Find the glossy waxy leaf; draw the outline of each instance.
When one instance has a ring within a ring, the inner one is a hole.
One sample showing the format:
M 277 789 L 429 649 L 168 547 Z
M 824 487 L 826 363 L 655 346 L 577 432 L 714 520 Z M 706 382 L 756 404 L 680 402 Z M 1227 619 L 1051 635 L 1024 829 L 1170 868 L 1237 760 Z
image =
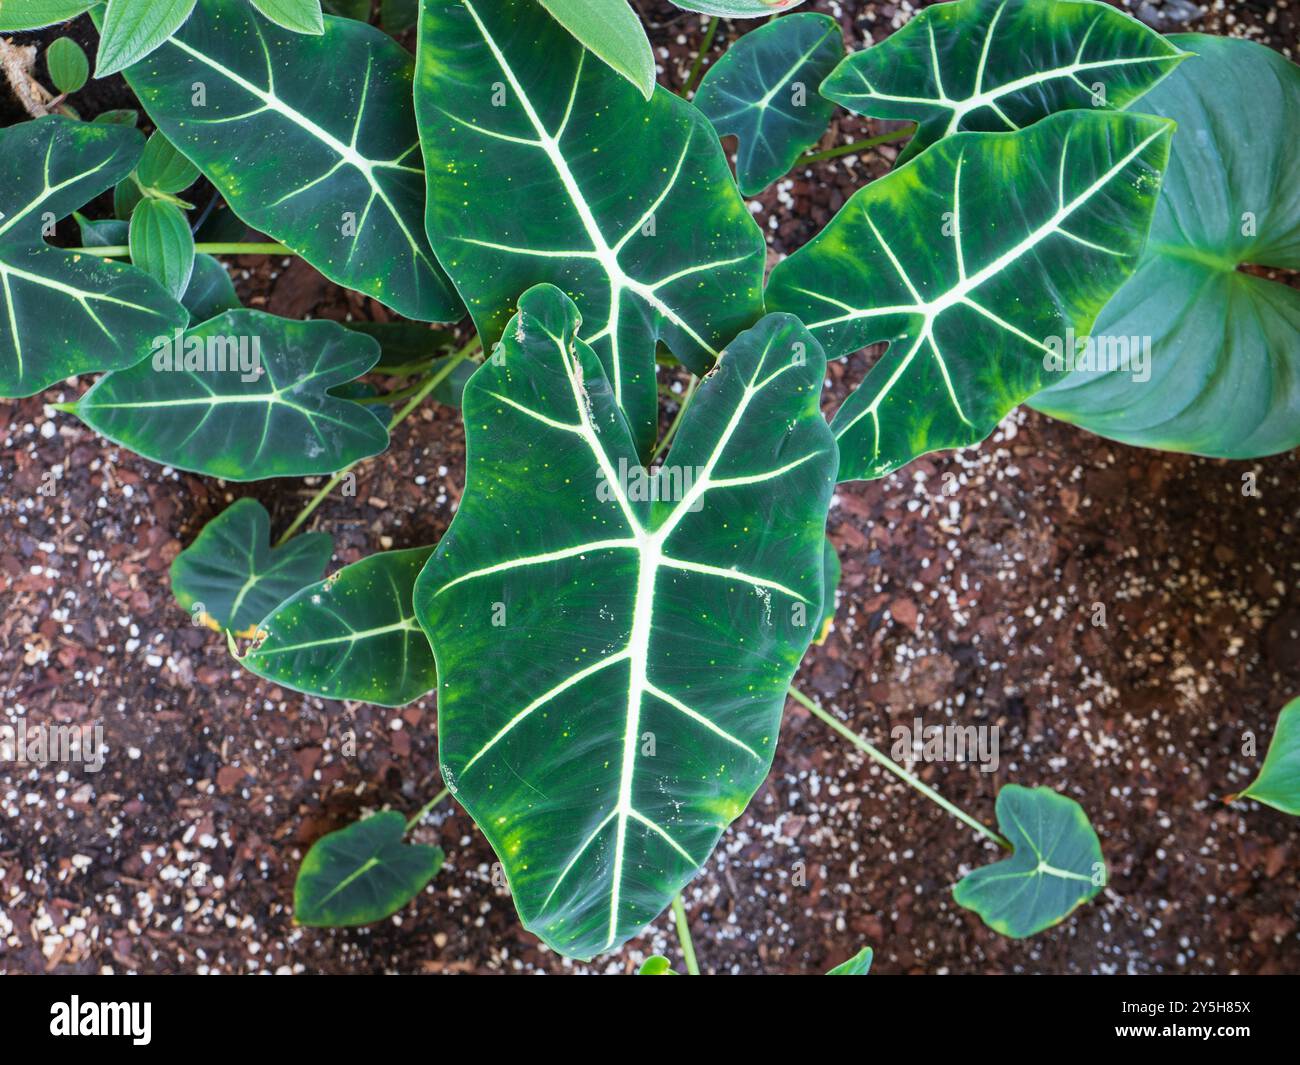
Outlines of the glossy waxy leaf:
M 831 422 L 841 450 L 841 480 L 881 477 L 927 451 L 972 445 L 985 438 L 1005 414 L 1052 379 L 1047 365 L 1068 336 L 1087 334 L 1097 313 L 1134 268 L 1146 237 L 1173 126 L 1168 120 L 1125 114 L 1077 111 L 1056 115 L 1015 134 L 956 134 L 938 143 L 910 163 L 855 193 L 817 238 L 774 268 L 767 291 L 768 307 L 799 315 L 833 358 L 885 340 L 890 345 Z
M 649 41 L 638 17 L 626 0 L 539 0 L 548 12 L 595 55 L 637 87 L 648 101 L 651 97 L 655 83 L 656 65 Z
M 197 619 L 216 628 L 243 633 L 300 589 L 322 578 L 333 552 L 331 537 L 324 533 L 308 533 L 293 537 L 283 547 L 271 548 L 269 515 L 258 501 L 242 498 L 206 524 L 194 542 L 177 556 L 170 569 L 173 594 L 181 607 Z
M 78 43 L 67 37 L 60 37 L 50 44 L 46 52 L 46 61 L 52 83 L 60 93 L 69 94 L 76 92 L 85 85 L 89 77 L 89 61 L 84 51 Z
M 154 280 L 135 267 L 51 248 L 44 241 L 56 223 L 123 178 L 134 166 L 144 143 L 139 132 L 129 128 L 81 123 L 57 115 L 0 129 L 0 396 L 27 396 L 71 375 L 128 366 L 148 356 L 151 338 L 186 323 L 185 310 Z
M 241 304 L 229 275 L 220 261 L 210 255 L 198 253 L 194 260 L 194 268 L 182 302 L 189 312 L 192 324 L 200 324 L 226 311 L 239 309 Z
M 185 216 L 174 204 L 156 199 L 144 199 L 134 209 L 129 226 L 129 244 L 133 263 L 160 282 L 172 296 L 179 299 L 187 290 L 193 270 L 195 254 L 194 240 Z
M 1104 308 L 1089 338 L 1081 338 L 1074 371 L 1054 375 L 1058 382 L 1028 401 L 1035 408 L 1124 443 L 1231 458 L 1257 457 L 1300 446 L 1300 291 L 1240 270 L 1243 264 L 1300 270 L 1300 145 L 1293 130 L 1300 107 L 1300 68 L 1272 50 L 1248 41 L 1180 34 L 1170 40 L 1196 54 L 1142 100 L 1140 110 L 1176 120 L 1178 128 L 1146 251 L 1136 273 Z
M 74 18 L 86 11 L 91 5 L 89 0 L 6 0 L 0 7 L 0 31 L 9 31 L 41 28 Z
M 324 26 L 320 0 L 250 0 L 259 12 L 278 25 L 293 32 L 317 35 L 323 34 Z
M 828 971 L 826 975 L 868 975 L 873 959 L 873 949 L 869 947 L 864 947 L 853 957 Z
M 208 177 L 243 221 L 293 249 L 331 280 L 367 294 L 412 319 L 445 321 L 460 318 L 461 306 L 437 264 L 423 231 L 424 177 L 410 96 L 413 60 L 396 42 L 377 29 L 352 20 L 328 18 L 322 36 L 293 33 L 262 19 L 245 0 L 201 0 L 182 31 L 125 75 L 159 129 Z
M 1250 786 L 1237 797 L 1254 799 L 1291 815 L 1300 816 L 1300 697 L 1288 703 L 1281 711 L 1260 773 Z
M 813 13 L 797 13 L 776 20 L 740 38 L 708 71 L 693 101 L 712 123 L 719 134 L 737 136 L 737 176 L 742 194 L 755 196 L 789 171 L 798 158 L 824 134 L 835 105 L 818 93 L 818 87 L 845 54 L 839 23 L 829 16 Z
M 184 23 L 194 8 L 196 0 L 110 0 L 102 18 L 101 35 L 95 74 L 96 78 L 105 78 L 143 59 L 155 50 Z
M 594 59 L 534 0 L 425 0 L 416 84 L 416 106 L 428 175 L 428 230 L 434 246 L 469 307 L 481 337 L 489 347 L 499 338 L 520 294 L 536 283 L 553 283 L 577 301 L 583 317 L 582 336 L 598 354 L 630 423 L 640 454 L 649 455 L 656 429 L 655 342 L 660 339 L 692 370 L 703 374 L 729 338 L 759 318 L 765 252 L 763 238 L 737 191 L 714 130 L 697 110 L 663 88 L 649 101 L 606 65 Z
M 760 18 L 791 9 L 799 5 L 804 0 L 672 0 L 676 6 L 687 10 L 729 18 Z
M 1002 787 L 995 806 L 999 828 L 1014 848 L 1011 857 L 968 873 L 954 888 L 955 902 L 977 913 L 992 930 L 1012 938 L 1025 938 L 1061 922 L 1080 905 L 1096 896 L 1106 884 L 1106 868 L 1098 838 L 1080 804 L 1045 787 L 1027 788 L 1013 784 Z
M 822 596 L 823 530 L 836 463 L 831 435 L 817 408 L 825 362 L 816 341 L 790 316 L 771 316 L 735 340 L 698 390 L 658 476 L 646 476 L 602 365 L 586 342 L 574 340 L 579 318 L 572 301 L 550 285 L 526 292 L 497 357 L 487 360 L 466 387 L 467 488 L 453 522 L 416 586 L 416 610 L 433 643 L 439 671 L 439 741 L 444 780 L 497 850 L 525 925 L 564 954 L 583 957 L 614 949 L 659 914 L 702 864 L 727 825 L 739 815 L 770 767 L 787 685 L 811 639 Z
M 901 29 L 874 46 L 849 56 L 822 85 L 823 95 L 857 113 L 881 118 L 917 121 L 918 129 L 901 161 L 942 137 L 964 130 L 994 132 L 1021 129 L 1053 113 L 1072 108 L 1123 109 L 1171 72 L 1186 55 L 1178 47 L 1117 8 L 1092 0 L 959 0 L 927 7 Z
M 252 310 L 230 311 L 182 333 L 157 337 L 152 354 L 133 367 L 104 376 L 69 409 L 100 434 L 155 462 L 234 481 L 331 473 L 385 449 L 388 441 L 387 427 L 364 406 L 332 396 L 328 389 L 366 373 L 379 357 L 376 342 L 328 321 L 297 322 Z
M 441 848 L 403 843 L 406 826 L 405 818 L 395 811 L 384 811 L 320 838 L 307 853 L 300 868 L 294 891 L 294 921 L 300 925 L 319 927 L 348 927 L 374 923 L 393 915 L 423 890 L 439 871 L 445 858 Z
M 323 581 L 302 589 L 262 619 L 255 643 L 241 659 L 242 664 L 256 674 L 296 690 L 330 699 L 357 700 L 385 706 L 402 706 L 432 691 L 437 684 L 434 659 L 428 640 L 416 619 L 411 599 L 416 579 L 432 551 L 432 547 L 379 553 L 348 566 Z

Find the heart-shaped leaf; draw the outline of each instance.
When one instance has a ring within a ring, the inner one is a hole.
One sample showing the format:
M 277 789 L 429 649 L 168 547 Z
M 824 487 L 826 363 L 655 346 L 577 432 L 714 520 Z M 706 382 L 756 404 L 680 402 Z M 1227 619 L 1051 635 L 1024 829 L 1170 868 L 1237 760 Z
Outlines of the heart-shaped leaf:
M 638 17 L 626 0 L 540 0 L 543 6 L 579 41 L 595 55 L 635 86 L 648 101 L 655 87 L 656 65 L 649 41 Z
M 746 196 L 758 194 L 789 171 L 801 154 L 823 136 L 835 105 L 818 93 L 818 87 L 845 54 L 839 23 L 829 16 L 815 13 L 799 13 L 777 19 L 740 38 L 707 73 L 693 101 L 721 135 L 736 135 L 738 143 L 736 164 L 740 189 Z
M 129 174 L 139 157 L 144 141 L 137 131 L 125 127 L 81 123 L 59 116 L 49 116 L 0 130 L 0 396 L 27 396 L 71 375 L 128 366 L 147 356 L 151 338 L 187 322 L 185 311 L 157 282 L 135 267 L 51 248 L 42 239 L 53 232 L 56 223 Z
M 194 542 L 174 559 L 170 570 L 173 593 L 181 608 L 214 627 L 244 633 L 297 591 L 321 578 L 334 551 L 330 535 L 321 532 L 298 535 L 279 548 L 270 547 L 270 519 L 264 507 L 253 499 L 241 499 L 206 524 Z
M 255 674 L 299 691 L 331 699 L 362 701 L 384 706 L 404 706 L 436 688 L 436 668 L 428 640 L 415 617 L 411 598 L 416 579 L 432 551 L 432 547 L 379 553 L 348 566 L 321 582 L 302 589 L 262 619 L 255 642 L 240 662 Z
M 384 450 L 388 441 L 387 427 L 364 406 L 329 395 L 329 389 L 366 373 L 379 357 L 375 341 L 328 321 L 296 322 L 253 310 L 230 311 L 184 332 L 156 338 L 153 354 L 134 367 L 105 375 L 75 403 L 63 406 L 102 435 L 155 462 L 234 481 L 331 473 Z
M 1000 934 L 1014 938 L 1025 938 L 1061 922 L 1080 905 L 1096 896 L 1106 884 L 1106 868 L 1098 838 L 1080 804 L 1045 787 L 1027 788 L 1013 784 L 1002 787 L 995 806 L 999 827 L 1013 846 L 1013 856 L 971 872 L 953 888 L 956 903 L 977 913 L 989 927 Z
M 1243 264 L 1300 270 L 1300 202 L 1295 177 L 1300 171 L 1300 145 L 1294 133 L 1295 115 L 1300 112 L 1300 68 L 1267 47 L 1247 41 L 1181 34 L 1170 40 L 1197 54 L 1143 99 L 1140 109 L 1178 122 L 1169 169 L 1159 198 L 1147 250 L 1135 274 L 1106 306 L 1088 338 L 1081 337 L 1075 365 L 1092 365 L 1067 374 L 1028 402 L 1037 409 L 1125 443 L 1230 458 L 1251 458 L 1300 447 L 1300 294 L 1292 287 L 1243 272 Z
M 695 108 L 660 88 L 649 103 L 621 77 L 593 58 L 534 0 L 425 0 L 417 71 L 416 106 L 428 175 L 428 230 L 435 249 L 466 301 L 486 346 L 498 340 L 520 294 L 535 283 L 552 282 L 577 300 L 584 322 L 582 334 L 601 359 L 642 455 L 650 454 L 657 422 L 654 345 L 660 339 L 692 370 L 703 374 L 727 340 L 759 318 L 765 251 L 761 234 L 739 196 L 714 130 Z
M 1124 114 L 1077 111 L 1055 115 L 1016 134 L 959 134 L 946 138 L 908 164 L 855 193 L 818 237 L 774 268 L 767 291 L 768 306 L 799 315 L 833 358 L 875 342 L 889 341 L 889 347 L 831 421 L 841 452 L 841 480 L 880 477 L 929 451 L 975 444 L 988 435 L 1004 415 L 1051 379 L 1047 365 L 1063 337 L 1086 334 L 1103 305 L 1132 271 L 1145 240 L 1174 126 L 1166 119 Z
M 184 214 L 172 203 L 154 199 L 144 199 L 134 208 L 129 227 L 129 241 L 132 263 L 160 282 L 171 295 L 179 300 L 188 288 L 194 265 L 195 249 L 193 237 Z
M 486 361 L 466 387 L 467 487 L 452 524 L 416 585 L 416 610 L 434 646 L 439 669 L 439 744 L 444 780 L 493 845 L 503 865 L 524 924 L 559 952 L 583 957 L 618 947 L 662 911 L 705 860 L 726 826 L 739 815 L 770 768 L 787 685 L 811 639 L 822 598 L 823 530 L 836 464 L 833 441 L 818 408 L 825 361 L 815 340 L 791 316 L 770 316 L 734 341 L 696 393 L 659 475 L 646 476 L 603 366 L 587 344 L 574 338 L 580 320 L 572 301 L 550 285 L 526 292 L 495 356 Z
M 826 975 L 868 975 L 873 959 L 873 949 L 869 947 L 864 947 L 853 957 L 828 971 Z
M 823 95 L 857 113 L 881 118 L 917 121 L 918 128 L 900 162 L 907 159 L 938 139 L 963 130 L 995 132 L 1021 129 L 1053 113 L 1074 108 L 1122 110 L 1171 72 L 1187 54 L 1157 33 L 1113 6 L 1092 0 L 961 0 L 926 7 L 902 28 L 874 46 L 848 56 L 821 87 Z
M 195 5 L 195 0 L 112 0 L 102 18 L 100 43 L 95 74 L 96 78 L 105 78 L 141 60 L 153 52 L 185 22 Z
M 1300 816 L 1300 698 L 1296 698 L 1282 709 L 1260 773 L 1250 786 L 1237 797 L 1255 799 L 1293 816 Z
M 38 29 L 75 18 L 90 8 L 90 0 L 6 0 L 5 4 L 0 4 L 0 31 Z
M 451 321 L 463 312 L 423 235 L 424 179 L 410 95 L 413 63 L 408 53 L 380 30 L 352 20 L 329 18 L 320 37 L 294 33 L 263 20 L 245 0 L 201 0 L 181 32 L 125 75 L 159 129 L 197 165 L 245 222 L 290 247 L 333 281 L 371 296 L 411 319 Z
M 320 838 L 307 853 L 300 868 L 294 891 L 294 921 L 300 925 L 318 927 L 348 927 L 374 923 L 393 915 L 418 895 L 439 871 L 445 858 L 441 848 L 403 843 L 407 825 L 404 817 L 395 811 L 384 811 Z

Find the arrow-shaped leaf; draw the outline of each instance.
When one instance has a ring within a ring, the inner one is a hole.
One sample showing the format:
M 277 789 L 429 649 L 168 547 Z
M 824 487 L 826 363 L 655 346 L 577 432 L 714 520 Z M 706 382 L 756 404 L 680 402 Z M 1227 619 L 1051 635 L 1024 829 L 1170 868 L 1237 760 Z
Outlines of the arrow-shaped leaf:
M 1027 788 L 1010 783 L 1000 790 L 995 806 L 999 827 L 1013 846 L 1013 856 L 971 872 L 954 887 L 955 902 L 977 913 L 992 930 L 1013 938 L 1025 938 L 1061 922 L 1080 905 L 1096 896 L 1106 884 L 1106 868 L 1098 838 L 1080 804 L 1045 787 Z
M 536 283 L 554 283 L 580 304 L 585 338 L 601 359 L 643 455 L 652 447 L 656 420 L 654 342 L 661 339 L 695 372 L 704 373 L 725 342 L 759 317 L 765 252 L 762 236 L 739 196 L 714 131 L 696 109 L 662 88 L 647 103 L 630 83 L 591 56 L 534 0 L 425 0 L 417 70 L 416 105 L 428 176 L 428 230 L 434 247 L 470 308 L 482 339 L 489 346 L 499 338 L 520 293 Z
M 525 293 L 496 358 L 487 360 L 466 386 L 467 489 L 452 524 L 417 584 L 416 607 L 435 649 L 439 670 L 439 741 L 444 780 L 497 850 L 525 925 L 565 955 L 586 956 L 616 948 L 656 916 L 704 862 L 726 826 L 741 813 L 771 764 L 787 683 L 813 636 L 822 601 L 823 530 L 836 463 L 834 444 L 817 407 L 825 363 L 816 341 L 790 316 L 771 316 L 733 342 L 697 392 L 660 474 L 647 478 L 601 362 L 575 335 L 580 319 L 572 302 L 550 285 Z
M 1003 415 L 1051 380 L 1050 361 L 1070 336 L 1087 334 L 1100 308 L 1132 271 L 1144 242 L 1169 149 L 1172 122 L 1145 116 L 1077 111 L 1053 116 L 1016 134 L 958 134 L 943 140 L 902 168 L 856 192 L 817 238 L 775 268 L 768 287 L 768 306 L 798 315 L 834 358 L 876 341 L 890 345 L 831 421 L 841 451 L 841 480 L 880 477 L 929 451 L 975 444 L 988 435 Z
M 72 375 L 129 366 L 148 356 L 150 339 L 187 322 L 185 311 L 156 281 L 137 268 L 51 248 L 43 242 L 56 223 L 123 178 L 133 169 L 144 145 L 140 133 L 127 127 L 81 123 L 56 115 L 0 130 L 0 396 L 27 396 Z
M 224 313 L 184 333 L 157 337 L 153 355 L 136 366 L 103 376 L 79 401 L 66 407 L 99 433 L 153 461 L 234 481 L 331 473 L 385 449 L 388 441 L 387 427 L 364 406 L 329 395 L 329 389 L 364 374 L 378 359 L 379 347 L 372 339 L 327 321 L 296 322 L 250 309 Z
M 1236 798 L 1251 798 L 1294 816 L 1300 816 L 1300 697 L 1291 701 L 1280 711 L 1274 733 L 1258 777 Z
M 707 73 L 693 101 L 706 116 L 721 135 L 735 135 L 738 141 L 737 172 L 740 189 L 747 196 L 758 194 L 789 171 L 800 155 L 823 135 L 835 106 L 818 93 L 818 87 L 845 54 L 839 22 L 827 15 L 800 13 L 776 19 L 739 39 Z
M 822 85 L 823 95 L 857 113 L 881 118 L 917 121 L 918 129 L 900 162 L 941 138 L 963 130 L 995 132 L 1021 129 L 1053 113 L 1074 108 L 1122 110 L 1166 76 L 1187 55 L 1163 37 L 1113 6 L 1092 0 L 960 0 L 932 5 L 878 44 L 848 56 Z
M 300 691 L 331 699 L 358 700 L 385 706 L 403 706 L 435 689 L 437 672 L 428 640 L 416 619 L 411 599 L 416 579 L 432 551 L 432 547 L 379 553 L 346 567 L 323 581 L 302 589 L 262 619 L 255 643 L 240 662 L 257 675 Z
M 260 17 L 245 0 L 200 0 L 183 29 L 125 75 L 159 129 L 201 169 L 245 222 L 290 247 L 333 281 L 371 296 L 411 319 L 451 321 L 463 311 L 436 262 L 423 231 L 424 183 L 420 151 L 410 97 L 413 62 L 408 53 L 380 30 L 348 19 L 327 18 L 322 36 L 293 33 Z
M 202 611 L 215 627 L 241 633 L 250 628 L 296 592 L 322 577 L 334 550 L 330 536 L 324 533 L 299 534 L 277 549 L 270 546 L 270 519 L 264 507 L 253 499 L 241 499 L 206 524 L 194 542 L 174 559 L 170 571 L 173 594 L 182 608 L 191 613 Z

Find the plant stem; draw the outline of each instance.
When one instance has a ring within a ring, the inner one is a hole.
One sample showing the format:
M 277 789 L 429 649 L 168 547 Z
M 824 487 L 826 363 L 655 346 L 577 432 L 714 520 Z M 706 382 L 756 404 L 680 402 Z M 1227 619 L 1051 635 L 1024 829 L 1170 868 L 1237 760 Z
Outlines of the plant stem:
M 876 748 L 849 729 L 845 725 L 814 701 L 792 686 L 789 690 L 791 696 L 830 727 L 879 764 L 936 803 L 949 813 L 1003 848 L 1010 850 L 1012 846 L 1005 838 L 961 810 Z
M 680 893 L 674 896 L 672 905 L 679 941 L 689 975 L 701 975 L 695 953 L 682 898 Z
M 434 374 L 425 380 L 402 409 L 393 415 L 388 426 L 390 433 L 415 410 L 428 395 L 453 372 L 456 367 L 478 349 L 479 342 L 476 336 L 456 353 L 448 357 L 447 362 Z M 276 546 L 281 546 L 291 538 L 310 516 L 357 464 L 353 464 L 333 475 L 313 496 L 304 508 L 276 542 Z
M 680 403 L 678 411 L 665 434 L 656 447 L 650 459 L 651 464 L 665 451 L 671 443 L 683 419 L 684 414 L 694 395 L 699 382 L 698 378 L 692 376 Z
M 904 139 L 914 134 L 917 128 L 913 125 L 900 130 L 896 130 L 874 137 L 803 156 L 797 161 L 796 165 L 803 165 L 827 160 L 850 154 L 861 152 L 876 146 Z
M 719 26 L 720 18 L 714 15 L 710 20 L 703 39 L 680 95 L 685 99 L 690 97 L 696 86 L 697 81 L 701 74 L 705 57 L 711 46 Z
M 408 820 L 405 831 L 409 832 L 416 827 L 431 810 L 450 794 L 449 789 L 444 788 L 438 793 L 413 816 Z
M 281 243 L 261 242 L 235 242 L 233 243 L 195 243 L 195 252 L 217 255 L 234 255 L 255 254 L 278 255 L 296 255 L 293 251 Z M 68 252 L 109 258 L 128 257 L 131 249 L 127 246 L 102 246 L 100 247 L 79 247 L 64 249 Z

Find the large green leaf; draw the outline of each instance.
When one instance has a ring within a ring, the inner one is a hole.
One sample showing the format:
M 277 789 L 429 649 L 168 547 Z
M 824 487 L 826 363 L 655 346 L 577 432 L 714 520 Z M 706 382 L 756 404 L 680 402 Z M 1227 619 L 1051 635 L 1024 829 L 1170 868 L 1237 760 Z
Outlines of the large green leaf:
M 91 8 L 91 0 L 5 0 L 0 5 L 0 31 L 24 30 L 41 28 L 74 18 Z
M 407 904 L 432 880 L 442 866 L 444 855 L 440 848 L 403 843 L 407 821 L 397 811 L 384 811 L 319 838 L 305 856 L 296 881 L 294 895 L 294 919 L 297 924 L 318 927 L 344 927 L 370 924 L 387 918 Z
M 1096 896 L 1106 884 L 1106 868 L 1098 838 L 1080 804 L 1045 787 L 1027 788 L 1009 783 L 1000 790 L 995 807 L 999 827 L 1013 846 L 1013 856 L 970 872 L 954 888 L 954 900 L 960 905 L 977 913 L 992 930 L 1013 938 L 1027 937 L 1061 922 L 1078 906 Z
M 1300 144 L 1295 135 L 1295 117 L 1300 111 L 1300 68 L 1270 49 L 1247 41 L 1183 34 L 1171 40 L 1197 54 L 1141 101 L 1141 110 L 1174 119 L 1178 127 L 1147 250 L 1137 272 L 1105 307 L 1093 330 L 1092 349 L 1098 368 L 1075 370 L 1029 401 L 1035 408 L 1125 443 L 1232 458 L 1256 457 L 1300 446 L 1300 291 L 1241 271 L 1244 264 L 1300 270 Z
M 101 25 L 101 37 L 95 73 L 96 78 L 105 78 L 143 59 L 156 49 L 186 21 L 195 5 L 195 0 L 109 0 Z
M 125 74 L 156 125 L 208 176 L 243 221 L 292 248 L 331 280 L 371 296 L 411 319 L 454 320 L 463 313 L 423 234 L 424 178 L 410 95 L 414 60 L 382 31 L 351 20 L 328 17 L 320 37 L 294 33 L 262 19 L 245 0 L 202 0 L 178 35 Z
M 631 425 L 641 455 L 651 451 L 657 417 L 653 351 L 659 339 L 697 373 L 704 373 L 728 339 L 762 315 L 761 281 L 765 258 L 763 237 L 740 198 L 713 129 L 697 110 L 661 87 L 648 104 L 629 83 L 587 53 L 535 0 L 426 0 L 421 25 L 415 100 L 429 183 L 428 232 L 441 260 L 465 299 L 486 346 L 498 340 L 520 294 L 535 283 L 552 282 L 576 300 L 583 317 L 583 336 L 597 352 Z
M 1133 270 L 1145 239 L 1174 125 L 1165 119 L 1114 113 L 1074 111 L 1050 117 L 1016 134 L 953 134 L 892 173 L 857 192 L 817 238 L 774 268 L 767 292 L 768 306 L 799 315 L 833 358 L 881 340 L 890 345 L 831 421 L 841 449 L 840 479 L 879 478 L 925 452 L 977 443 L 991 432 L 1001 417 L 1048 382 L 1052 342 L 1087 333 L 1098 311 Z
M 601 362 L 574 334 L 580 320 L 573 303 L 551 285 L 526 292 L 502 342 L 501 357 L 487 360 L 466 387 L 467 487 L 457 514 L 417 585 L 415 608 L 433 643 L 439 674 L 439 742 L 444 781 L 494 845 L 525 925 L 565 955 L 584 956 L 616 948 L 657 915 L 703 863 L 726 826 L 740 814 L 771 765 L 787 683 L 813 636 L 822 598 L 823 530 L 836 465 L 835 448 L 818 408 L 825 359 L 814 339 L 790 316 L 770 316 L 736 340 L 697 391 L 659 477 L 648 482 Z
M 270 519 L 264 507 L 255 500 L 242 498 L 206 524 L 196 540 L 173 560 L 170 572 L 173 594 L 182 608 L 192 614 L 202 613 L 215 627 L 241 633 L 253 626 L 294 593 L 321 578 L 333 554 L 333 544 L 328 533 L 309 533 L 296 536 L 277 549 L 270 546 Z
M 240 662 L 257 675 L 300 691 L 331 699 L 358 700 L 385 706 L 403 706 L 435 689 L 437 673 L 429 642 L 416 619 L 411 599 L 416 579 L 432 552 L 432 547 L 379 553 L 346 567 L 323 581 L 302 589 L 262 619 L 255 642 Z
M 1286 705 L 1279 714 L 1275 730 L 1260 773 L 1250 786 L 1237 797 L 1255 799 L 1288 814 L 1300 816 L 1300 697 Z
M 388 439 L 387 427 L 364 406 L 331 396 L 328 389 L 364 374 L 378 360 L 378 345 L 371 339 L 328 321 L 296 322 L 250 309 L 224 313 L 177 336 L 159 336 L 153 355 L 134 367 L 106 375 L 68 409 L 102 435 L 155 462 L 234 481 L 331 473 L 385 449 Z
M 853 111 L 881 118 L 917 121 L 919 127 L 903 159 L 943 137 L 962 130 L 994 132 L 1021 129 L 1055 112 L 1073 108 L 1123 109 L 1167 75 L 1186 56 L 1180 49 L 1132 17 L 1107 4 L 1090 0 L 960 0 L 929 6 L 899 30 L 872 47 L 847 57 L 822 86 L 822 94 Z
M 740 38 L 707 73 L 693 101 L 706 116 L 720 134 L 738 137 L 737 172 L 740 189 L 746 195 L 756 195 L 790 170 L 800 155 L 823 135 L 835 106 L 818 93 L 818 87 L 845 54 L 840 26 L 830 15 L 799 13 L 780 18 Z
M 71 375 L 128 366 L 147 356 L 151 339 L 188 321 L 184 310 L 155 280 L 134 267 L 51 248 L 43 242 L 56 223 L 131 173 L 144 144 L 140 133 L 127 127 L 80 123 L 57 115 L 0 129 L 0 396 L 27 396 Z
M 633 84 L 648 101 L 655 87 L 656 65 L 649 41 L 638 17 L 626 0 L 538 0 L 544 7 L 590 51 Z

